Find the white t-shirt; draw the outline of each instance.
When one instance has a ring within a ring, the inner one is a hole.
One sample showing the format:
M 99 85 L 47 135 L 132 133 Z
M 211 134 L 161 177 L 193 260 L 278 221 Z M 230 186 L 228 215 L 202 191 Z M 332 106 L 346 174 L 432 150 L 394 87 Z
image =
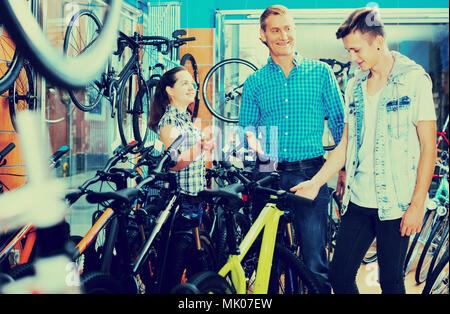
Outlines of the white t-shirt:
M 362 85 L 364 101 L 364 117 L 362 128 L 362 141 L 358 156 L 359 164 L 355 173 L 355 181 L 352 186 L 351 201 L 360 206 L 372 208 L 377 208 L 377 201 L 375 185 L 375 162 L 374 158 L 376 129 L 376 115 L 381 93 L 383 89 L 379 90 L 375 95 L 370 96 L 367 91 L 367 79 Z

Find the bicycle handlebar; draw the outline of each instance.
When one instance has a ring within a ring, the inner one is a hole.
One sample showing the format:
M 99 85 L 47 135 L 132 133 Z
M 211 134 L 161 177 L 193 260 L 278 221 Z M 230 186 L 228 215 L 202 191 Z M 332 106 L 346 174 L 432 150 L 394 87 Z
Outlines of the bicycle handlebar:
M 343 63 L 335 59 L 332 59 L 322 58 L 318 60 L 326 63 L 331 66 L 335 75 L 339 75 L 343 72 L 345 68 L 347 68 L 349 69 L 351 65 L 351 62 Z M 338 71 L 334 71 L 334 67 L 335 65 L 339 66 L 339 70 Z M 348 74 L 348 71 L 347 72 Z
M 114 155 L 110 158 L 105 166 L 102 170 L 97 172 L 96 176 L 84 182 L 79 188 L 79 190 L 85 192 L 88 187 L 93 184 L 100 181 L 102 178 L 104 173 L 109 172 L 110 169 L 121 160 L 137 146 L 139 144 L 135 141 L 131 141 L 128 145 L 124 146 L 121 145 L 116 148 L 113 153 Z
M 3 158 L 11 152 L 11 150 L 15 148 L 15 144 L 13 143 L 9 143 L 0 153 L 0 163 L 3 159 Z

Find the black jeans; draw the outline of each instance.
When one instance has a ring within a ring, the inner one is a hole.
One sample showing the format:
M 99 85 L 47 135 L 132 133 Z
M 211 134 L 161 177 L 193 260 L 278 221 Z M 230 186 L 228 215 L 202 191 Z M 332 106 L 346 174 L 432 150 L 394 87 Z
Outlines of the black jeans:
M 337 238 L 336 246 L 329 271 L 329 279 L 335 294 L 355 294 L 359 293 L 356 283 L 356 274 L 368 249 L 375 238 L 377 241 L 377 259 L 379 267 L 379 281 L 383 293 L 388 294 L 405 294 L 404 277 L 404 263 L 410 237 L 406 236 L 402 237 L 400 233 L 400 225 L 401 219 L 382 221 L 378 218 L 378 209 L 361 207 L 355 204 L 350 203 L 347 211 L 342 219 Z

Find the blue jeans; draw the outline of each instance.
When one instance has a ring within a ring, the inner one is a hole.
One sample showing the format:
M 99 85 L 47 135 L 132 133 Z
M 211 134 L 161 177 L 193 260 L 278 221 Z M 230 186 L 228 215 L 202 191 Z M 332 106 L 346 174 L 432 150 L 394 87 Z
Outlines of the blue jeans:
M 328 262 L 326 249 L 327 235 L 328 212 L 329 192 L 326 183 L 320 190 L 316 199 L 316 206 L 312 208 L 310 207 L 297 208 L 294 215 L 293 227 L 301 249 L 303 260 L 310 270 L 314 273 L 321 286 L 319 287 L 322 293 L 331 293 L 331 286 L 328 280 Z M 325 161 L 321 160 L 302 166 L 301 169 L 293 171 L 280 171 L 280 184 L 282 189 L 289 191 L 290 188 L 304 181 L 311 179 L 320 169 Z M 259 173 L 258 177 L 262 177 L 269 173 Z

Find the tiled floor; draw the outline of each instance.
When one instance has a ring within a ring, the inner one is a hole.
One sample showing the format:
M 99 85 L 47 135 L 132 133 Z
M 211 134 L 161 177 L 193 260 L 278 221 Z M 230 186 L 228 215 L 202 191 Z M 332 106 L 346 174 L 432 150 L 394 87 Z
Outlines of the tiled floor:
M 357 275 L 357 283 L 359 290 L 361 294 L 381 294 L 381 289 L 377 279 L 378 279 L 378 266 L 376 261 L 369 264 L 362 264 Z M 417 285 L 415 278 L 415 269 L 413 269 L 405 276 L 405 288 L 407 294 L 421 294 L 425 284 L 424 283 Z

